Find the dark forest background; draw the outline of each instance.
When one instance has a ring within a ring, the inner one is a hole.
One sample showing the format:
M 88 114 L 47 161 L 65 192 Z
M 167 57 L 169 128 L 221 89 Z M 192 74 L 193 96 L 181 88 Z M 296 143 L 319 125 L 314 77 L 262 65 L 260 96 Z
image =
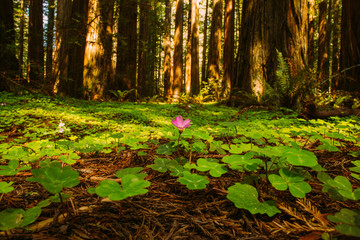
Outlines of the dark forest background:
M 3 0 L 0 12 L 0 90 L 16 92 L 23 90 L 95 100 L 102 100 L 113 98 L 133 100 L 155 98 L 176 102 L 191 98 L 195 101 L 212 100 L 234 102 L 245 96 L 260 103 L 267 102 L 291 108 L 295 108 L 319 91 L 334 95 L 337 90 L 360 92 L 360 1 L 356 0 L 188 0 L 48 0 Z

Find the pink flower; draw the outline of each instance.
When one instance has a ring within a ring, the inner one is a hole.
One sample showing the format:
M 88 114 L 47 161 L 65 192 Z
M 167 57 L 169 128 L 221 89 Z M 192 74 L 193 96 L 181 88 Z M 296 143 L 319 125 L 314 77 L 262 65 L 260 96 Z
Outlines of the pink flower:
M 180 133 L 181 132 L 184 131 L 182 130 L 191 126 L 190 124 L 191 120 L 189 119 L 183 120 L 182 116 L 180 115 L 174 119 L 172 119 L 172 124 L 178 128 Z

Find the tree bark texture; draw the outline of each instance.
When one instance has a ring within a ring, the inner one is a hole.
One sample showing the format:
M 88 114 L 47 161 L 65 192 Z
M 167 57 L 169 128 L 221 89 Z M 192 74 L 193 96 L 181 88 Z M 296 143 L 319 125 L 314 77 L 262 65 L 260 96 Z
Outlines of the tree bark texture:
M 188 10 L 187 33 L 186 52 L 185 71 L 185 91 L 186 95 L 190 95 L 191 91 L 191 71 L 192 63 L 191 65 L 192 59 L 191 61 L 192 53 L 192 4 L 193 0 L 189 0 L 189 4 L 190 8 Z
M 336 88 L 338 80 L 338 76 L 334 76 L 339 73 L 340 65 L 339 66 L 340 58 L 340 51 L 339 47 L 340 43 L 340 39 L 341 13 L 340 0 L 333 0 L 333 8 L 332 6 L 333 12 L 333 19 L 334 25 L 333 29 L 332 48 L 332 76 L 334 77 L 332 82 L 332 86 Z
M 200 84 L 199 59 L 199 8 L 198 4 L 199 4 L 198 0 L 192 0 L 191 21 L 191 95 L 198 95 L 200 92 Z
M 43 84 L 44 78 L 44 59 L 43 36 L 43 15 L 42 4 L 43 4 L 42 0 L 29 0 L 29 25 L 28 48 L 28 82 L 36 83 L 35 87 L 38 88 Z
M 212 20 L 210 38 L 209 50 L 208 63 L 207 78 L 213 94 L 214 94 L 216 99 L 219 99 L 220 78 L 221 58 L 221 53 L 222 23 L 222 0 L 213 0 L 213 7 Z
M 166 0 L 165 14 L 164 33 L 164 71 L 163 69 L 164 77 L 164 94 L 165 98 L 169 99 L 171 97 L 172 93 L 172 88 L 171 67 L 171 38 L 170 34 L 171 24 L 171 2 L 170 0 Z
M 52 80 L 52 75 L 53 55 L 53 39 L 54 35 L 55 15 L 55 1 L 53 0 L 49 0 L 48 3 L 48 20 L 46 34 L 46 65 L 45 63 L 46 69 L 45 82 L 47 86 L 53 85 Z
M 234 72 L 234 32 L 235 0 L 225 0 L 225 12 L 224 35 L 224 42 L 223 65 L 222 89 L 221 98 L 225 100 L 229 99 Z
M 329 75 L 329 41 L 330 41 L 328 31 L 329 33 L 329 23 L 326 16 L 327 16 L 327 12 L 328 6 L 327 8 L 328 1 L 322 1 L 319 5 L 319 30 L 318 51 L 318 71 L 319 75 L 318 80 L 321 88 L 325 89 L 327 85 L 325 81 L 328 79 Z
M 108 85 L 112 77 L 112 63 L 111 59 L 112 55 L 112 39 L 113 17 L 114 0 L 107 1 L 95 0 L 89 0 L 88 21 L 88 28 L 86 42 L 84 65 L 83 85 L 86 90 L 85 98 L 92 99 L 103 99 L 106 95 L 108 89 Z
M 150 3 L 146 0 L 140 0 L 140 17 L 139 40 L 138 73 L 138 93 L 139 97 L 143 97 L 150 96 L 149 89 L 154 88 L 149 83 L 150 80 L 148 75 L 148 71 L 150 64 L 148 60 L 149 55 L 149 47 L 150 49 L 149 40 L 149 25 L 150 27 L 149 21 Z
M 265 91 L 266 84 L 274 85 L 276 79 L 275 75 L 277 66 L 276 50 L 282 52 L 283 56 L 288 59 L 292 75 L 295 75 L 304 69 L 308 62 L 307 52 L 308 53 L 307 23 L 308 21 L 307 0 L 281 0 L 277 1 L 255 0 L 248 0 L 243 2 L 243 9 L 242 24 L 240 36 L 239 51 L 237 63 L 237 82 L 239 85 L 234 87 L 240 87 L 244 90 L 256 96 L 260 101 Z
M 122 91 L 134 89 L 136 88 L 136 76 L 137 44 L 137 0 L 120 0 L 118 3 L 119 12 L 118 21 L 117 44 L 116 76 L 115 83 L 111 84 L 111 89 L 116 90 L 122 90 Z M 132 92 L 129 97 L 133 100 L 135 99 L 135 92 Z
M 208 21 L 208 8 L 209 0 L 206 0 L 205 9 L 204 27 L 203 34 L 203 44 L 202 48 L 203 52 L 202 53 L 202 65 L 201 74 L 201 82 L 204 83 L 206 82 L 207 75 L 206 70 L 207 49 L 207 39 Z
M 359 12 L 360 6 L 360 1 L 356 0 L 343 0 L 342 15 L 341 40 L 340 70 L 344 72 L 338 85 L 339 89 L 351 91 L 360 91 L 360 28 L 360 16 Z
M 0 9 L 0 91 L 7 90 L 11 90 L 8 87 L 8 80 L 14 78 L 18 75 L 19 71 L 18 61 L 15 55 L 15 34 L 13 12 L 13 0 L 6 0 L 2 2 L 2 6 Z
M 183 83 L 183 61 L 182 57 L 183 51 L 183 12 L 184 4 L 183 0 L 177 0 L 176 3 L 175 27 L 174 46 L 173 67 L 174 75 L 173 73 L 174 78 L 173 85 L 173 100 L 178 103 L 181 93 L 182 93 Z

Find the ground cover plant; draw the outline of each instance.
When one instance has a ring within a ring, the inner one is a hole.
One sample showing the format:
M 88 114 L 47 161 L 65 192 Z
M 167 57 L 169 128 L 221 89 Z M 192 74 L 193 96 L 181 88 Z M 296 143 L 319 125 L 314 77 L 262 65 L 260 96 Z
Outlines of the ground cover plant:
M 66 98 L 0 93 L 0 238 L 17 239 L 241 239 L 355 239 L 360 237 L 359 187 L 360 179 L 360 123 L 357 117 L 335 118 L 324 120 L 305 120 L 297 118 L 297 113 L 286 109 L 274 110 L 259 107 L 239 109 L 213 104 L 183 105 L 156 103 L 104 102 L 86 101 Z

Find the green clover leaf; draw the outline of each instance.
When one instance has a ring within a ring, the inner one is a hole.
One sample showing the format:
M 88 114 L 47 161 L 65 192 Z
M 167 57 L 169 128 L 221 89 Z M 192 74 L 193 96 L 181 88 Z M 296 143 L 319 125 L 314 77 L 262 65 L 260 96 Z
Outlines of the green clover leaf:
M 219 177 L 223 174 L 227 172 L 227 168 L 223 167 L 226 165 L 224 164 L 220 164 L 216 161 L 218 160 L 210 159 L 201 158 L 197 160 L 197 165 L 199 165 L 195 168 L 200 171 L 209 171 L 210 175 L 214 177 Z
M 8 182 L 10 183 L 4 182 L 0 182 L 0 193 L 7 193 L 12 191 L 13 189 L 14 191 L 14 188 L 10 186 L 14 183 L 12 182 Z
M 186 171 L 184 171 L 184 176 L 179 178 L 178 181 L 183 184 L 187 186 L 187 188 L 192 190 L 197 189 L 202 189 L 206 188 L 206 184 L 210 183 L 206 177 L 207 176 L 203 176 L 196 174 L 191 174 L 190 172 Z
M 53 194 L 59 193 L 64 187 L 69 188 L 73 187 L 79 184 L 79 173 L 71 168 L 71 166 L 66 166 L 62 168 L 61 163 L 54 161 L 49 164 L 42 167 L 38 169 L 33 169 L 32 172 L 35 177 L 27 178 L 28 181 L 32 181 L 37 182 L 43 185 L 46 189 L 48 191 Z
M 276 206 L 274 201 L 270 200 L 261 203 L 258 199 L 258 193 L 255 187 L 247 184 L 235 183 L 236 184 L 228 188 L 228 193 L 227 198 L 234 203 L 237 208 L 246 209 L 252 214 L 256 214 L 258 213 L 262 214 L 266 214 L 270 217 L 274 216 L 277 213 L 282 213 Z

